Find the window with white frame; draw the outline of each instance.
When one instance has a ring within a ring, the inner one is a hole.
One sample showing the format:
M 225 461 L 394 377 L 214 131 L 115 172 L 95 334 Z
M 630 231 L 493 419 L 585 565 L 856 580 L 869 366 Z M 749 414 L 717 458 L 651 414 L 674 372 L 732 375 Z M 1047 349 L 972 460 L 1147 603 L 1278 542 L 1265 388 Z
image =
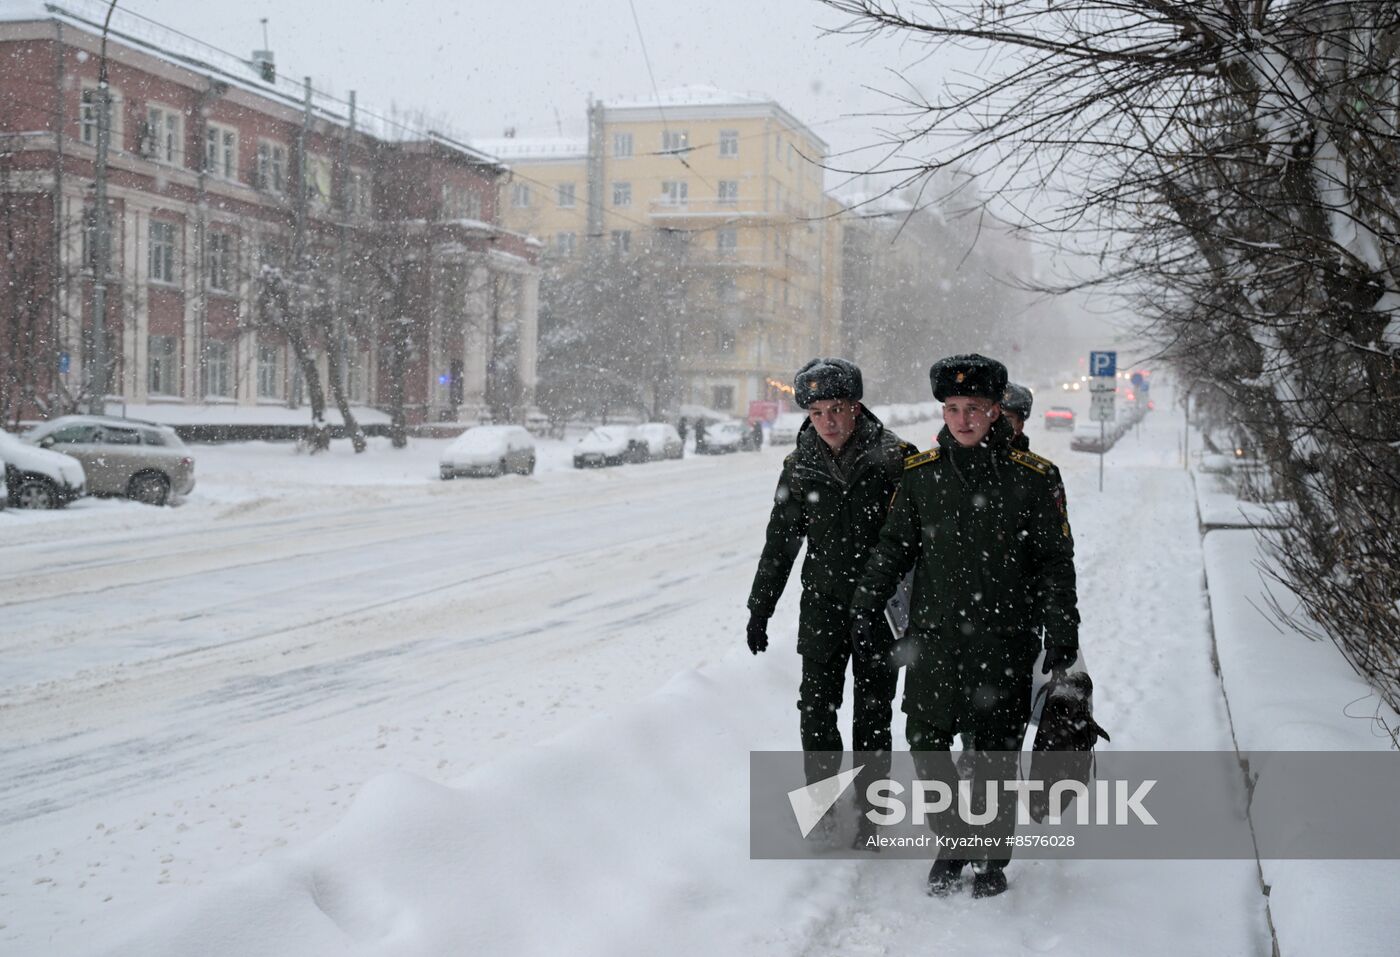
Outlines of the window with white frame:
M 287 179 L 287 151 L 283 144 L 266 140 L 259 142 L 257 157 L 257 188 L 272 193 L 281 194 L 285 192 Z
M 232 235 L 225 232 L 210 232 L 206 239 L 206 273 L 208 285 L 211 289 L 225 291 L 233 289 L 234 244 Z
M 232 364 L 232 347 L 230 343 L 223 340 L 212 339 L 206 342 L 205 357 L 205 392 L 207 396 L 228 397 L 233 395 L 231 368 Z
M 93 274 L 96 270 L 97 211 L 95 206 L 85 206 L 83 212 L 80 232 L 81 244 L 80 252 L 82 269 Z M 120 262 L 119 244 L 121 240 L 121 219 L 109 200 L 108 215 L 109 219 L 108 228 L 109 245 L 106 271 L 109 276 L 114 272 L 114 264 Z
M 720 180 L 718 183 L 718 201 L 722 204 L 733 204 L 737 202 L 739 184 L 737 180 Z
M 96 146 L 98 134 L 99 92 L 97 88 L 88 87 L 81 89 L 79 124 L 81 141 L 86 144 Z M 109 112 L 109 122 L 114 133 L 118 110 L 115 109 L 115 102 Z M 120 141 L 114 136 L 112 145 L 119 145 Z
M 630 253 L 630 231 L 626 230 L 612 230 L 610 235 L 612 251 L 616 255 L 625 255 Z
M 317 154 L 307 154 L 305 169 L 305 187 L 308 200 L 322 209 L 328 206 L 332 197 L 333 181 L 333 166 L 330 158 Z
M 737 157 L 739 152 L 739 134 L 737 130 L 721 130 L 719 136 L 719 155 L 722 157 Z
M 780 135 L 775 135 L 775 158 L 782 159 L 782 148 L 783 142 Z
M 368 354 L 353 348 L 346 362 L 346 376 L 345 387 L 348 401 L 362 403 L 366 400 L 365 392 L 367 376 Z
M 173 165 L 181 165 L 183 161 L 183 117 L 176 111 L 168 107 L 148 105 L 140 152 L 145 156 L 158 162 Z
M 205 130 L 205 170 L 210 174 L 229 181 L 236 181 L 238 177 L 237 156 L 237 133 L 235 129 L 210 123 Z
M 150 393 L 160 395 L 178 395 L 178 341 L 175 336 L 159 335 L 148 336 L 148 389 Z
M 613 156 L 616 158 L 631 158 L 633 155 L 633 134 L 629 132 L 615 132 L 613 136 Z
M 716 241 L 717 251 L 722 255 L 733 255 L 738 247 L 738 237 L 737 230 L 732 228 L 724 228 L 716 231 Z
M 630 207 L 632 203 L 632 187 L 630 182 L 623 181 L 613 182 L 613 205 L 617 207 Z
M 793 143 L 789 142 L 787 150 L 787 167 L 791 170 L 794 165 L 794 161 L 796 154 L 796 149 Z
M 573 256 L 576 250 L 576 233 L 572 232 L 560 232 L 556 234 L 556 243 L 555 245 L 556 253 L 561 256 Z
M 158 220 L 150 220 L 148 229 L 149 249 L 148 269 L 150 281 L 165 283 L 174 283 L 176 279 L 174 266 L 176 261 L 175 251 L 176 237 L 175 224 Z
M 664 130 L 662 138 L 662 152 L 672 153 L 686 151 L 688 147 L 688 131 L 682 130 Z
M 531 199 L 529 183 L 517 182 L 512 185 L 512 206 L 516 208 L 529 208 Z
M 349 211 L 355 218 L 367 218 L 370 214 L 372 203 L 371 179 L 367 171 L 357 168 L 352 168 L 349 175 Z
M 258 347 L 257 374 L 257 390 L 259 398 L 279 398 L 281 393 L 281 381 L 279 363 L 281 350 L 279 346 L 262 342 Z
M 688 182 L 682 181 L 662 181 L 661 188 L 663 200 L 666 204 L 675 206 L 684 205 L 688 202 Z
M 575 183 L 571 182 L 557 184 L 557 205 L 562 208 L 573 208 L 576 203 L 576 196 Z

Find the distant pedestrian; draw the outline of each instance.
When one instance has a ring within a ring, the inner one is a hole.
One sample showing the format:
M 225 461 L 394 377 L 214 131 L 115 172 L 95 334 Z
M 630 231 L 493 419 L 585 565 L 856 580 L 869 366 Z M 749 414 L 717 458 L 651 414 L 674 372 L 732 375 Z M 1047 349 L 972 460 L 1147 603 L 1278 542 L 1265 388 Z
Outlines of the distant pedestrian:
M 677 428 L 678 434 L 681 441 L 683 458 L 685 451 L 685 444 L 687 437 L 687 419 L 681 416 Z
M 795 375 L 795 400 L 809 415 L 799 431 L 795 450 L 785 457 L 766 533 L 766 539 L 749 598 L 748 648 L 756 655 L 768 648 L 767 626 L 805 540 L 797 650 L 803 661 L 798 705 L 806 781 L 813 784 L 840 771 L 828 754 L 844 749 L 836 715 L 842 700 L 848 662 L 854 659 L 853 750 L 871 753 L 857 783 L 857 800 L 866 808 L 866 784 L 888 773 L 893 702 L 899 669 L 889 656 L 895 639 L 883 621 L 863 643 L 853 645 L 849 636 L 850 602 L 855 583 L 876 542 L 894 492 L 904 472 L 905 458 L 916 452 L 862 405 L 863 384 L 859 368 L 844 359 L 813 359 Z M 865 849 L 873 827 L 862 813 L 854 846 Z
M 706 446 L 706 435 L 707 431 L 705 418 L 697 418 L 695 422 L 695 450 L 697 454 L 705 452 Z
M 752 424 L 751 431 L 751 438 L 753 449 L 758 450 L 762 448 L 764 435 L 761 420 L 755 419 Z

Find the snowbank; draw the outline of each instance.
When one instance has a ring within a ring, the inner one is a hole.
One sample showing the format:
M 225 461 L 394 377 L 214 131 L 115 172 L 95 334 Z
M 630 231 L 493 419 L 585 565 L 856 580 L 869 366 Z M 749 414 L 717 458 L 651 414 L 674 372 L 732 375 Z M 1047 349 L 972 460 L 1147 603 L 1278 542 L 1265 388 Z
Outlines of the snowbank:
M 1312 641 L 1272 620 L 1266 611 L 1270 594 L 1283 609 L 1297 609 L 1297 598 L 1265 573 L 1270 563 L 1260 536 L 1270 533 L 1244 529 L 1209 530 L 1202 545 L 1222 687 L 1226 695 L 1238 748 L 1242 751 L 1292 750 L 1385 751 L 1392 745 L 1376 721 L 1400 728 L 1400 717 L 1383 705 L 1330 642 Z M 1281 951 L 1285 955 L 1392 954 L 1400 937 L 1400 913 L 1394 906 L 1394 889 L 1400 885 L 1400 861 L 1263 860 L 1263 879 L 1270 887 L 1270 908 Z M 1231 510 L 1224 494 L 1217 491 L 1209 502 L 1223 517 Z M 1271 782 L 1262 778 L 1256 785 L 1256 801 L 1265 795 Z M 1248 503 L 1235 503 L 1237 523 Z M 1206 525 L 1206 500 L 1202 503 L 1202 525 Z

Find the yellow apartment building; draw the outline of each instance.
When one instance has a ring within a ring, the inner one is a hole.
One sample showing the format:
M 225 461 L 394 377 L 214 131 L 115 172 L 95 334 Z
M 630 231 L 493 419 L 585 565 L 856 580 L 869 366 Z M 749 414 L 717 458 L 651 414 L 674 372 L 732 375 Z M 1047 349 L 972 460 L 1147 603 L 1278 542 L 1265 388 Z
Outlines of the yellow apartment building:
M 685 391 L 682 401 L 738 416 L 747 415 L 750 401 L 782 399 L 796 369 L 811 356 L 840 352 L 840 227 L 833 215 L 840 208 L 822 188 L 826 143 L 779 104 L 767 98 L 694 85 L 641 99 L 604 101 L 590 105 L 587 137 L 477 139 L 473 145 L 510 165 L 514 177 L 503 185 L 502 214 L 505 227 L 539 237 L 554 259 L 579 255 L 589 243 L 619 256 L 631 252 L 649 230 L 668 229 L 689 232 L 692 246 L 718 261 L 715 316 L 688 346 L 684 365 Z

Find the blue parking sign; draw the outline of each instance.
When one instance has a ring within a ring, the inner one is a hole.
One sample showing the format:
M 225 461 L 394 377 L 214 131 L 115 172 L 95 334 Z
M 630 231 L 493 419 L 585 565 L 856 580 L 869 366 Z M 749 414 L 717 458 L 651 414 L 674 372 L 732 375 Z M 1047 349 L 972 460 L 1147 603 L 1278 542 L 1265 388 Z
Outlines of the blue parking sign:
M 1091 351 L 1089 358 L 1089 375 L 1111 377 L 1116 375 L 1116 351 Z

